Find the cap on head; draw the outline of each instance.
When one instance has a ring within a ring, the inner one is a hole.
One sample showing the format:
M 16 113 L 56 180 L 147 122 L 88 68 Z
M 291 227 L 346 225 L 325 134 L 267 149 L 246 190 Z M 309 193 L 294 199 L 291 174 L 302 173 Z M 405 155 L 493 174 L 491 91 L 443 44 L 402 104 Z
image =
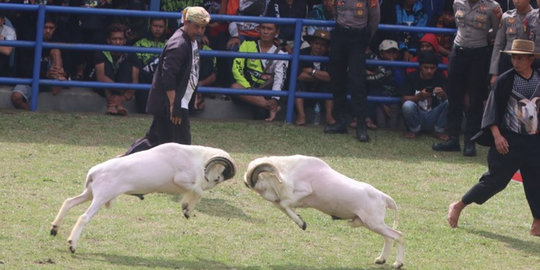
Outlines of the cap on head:
M 386 51 L 392 49 L 398 50 L 399 51 L 398 43 L 396 41 L 388 39 L 386 39 L 381 42 L 379 46 L 379 51 Z
M 202 7 L 195 6 L 193 7 L 187 7 L 183 9 L 182 14 L 182 22 L 188 21 L 197 24 L 202 25 L 206 25 L 209 23 L 210 19 L 210 14 Z

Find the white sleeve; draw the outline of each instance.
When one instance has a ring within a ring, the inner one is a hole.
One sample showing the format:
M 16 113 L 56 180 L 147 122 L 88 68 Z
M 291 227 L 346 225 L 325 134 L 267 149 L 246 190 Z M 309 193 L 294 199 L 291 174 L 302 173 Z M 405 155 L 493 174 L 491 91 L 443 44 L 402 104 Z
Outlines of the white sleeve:
M 229 25 L 228 30 L 231 38 L 232 37 L 239 37 L 239 34 L 237 24 L 236 22 L 231 22 Z
M 286 60 L 276 60 L 274 72 L 274 79 L 272 89 L 274 91 L 282 91 L 283 89 L 284 83 L 286 79 L 287 70 L 288 66 L 288 61 Z M 271 97 L 279 100 L 279 97 L 275 96 L 277 97 Z

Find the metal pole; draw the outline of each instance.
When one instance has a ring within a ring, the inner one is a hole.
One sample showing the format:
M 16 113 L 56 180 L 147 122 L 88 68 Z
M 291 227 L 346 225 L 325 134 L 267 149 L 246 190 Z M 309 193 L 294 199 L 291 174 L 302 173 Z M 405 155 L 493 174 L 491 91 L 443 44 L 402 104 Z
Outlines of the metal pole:
M 36 43 L 34 53 L 33 73 L 32 80 L 32 88 L 31 107 L 30 107 L 32 111 L 36 111 L 37 107 L 39 91 L 39 87 L 40 73 L 42 53 L 43 37 L 43 33 L 45 21 L 45 5 L 39 5 L 38 12 L 36 28 Z
M 293 122 L 294 105 L 294 101 L 295 97 L 297 76 L 298 72 L 299 60 L 299 56 L 301 43 L 302 27 L 302 19 L 297 19 L 295 23 L 295 35 L 293 49 L 291 68 L 290 76 L 291 76 L 289 83 L 288 96 L 286 112 L 286 122 L 290 124 Z

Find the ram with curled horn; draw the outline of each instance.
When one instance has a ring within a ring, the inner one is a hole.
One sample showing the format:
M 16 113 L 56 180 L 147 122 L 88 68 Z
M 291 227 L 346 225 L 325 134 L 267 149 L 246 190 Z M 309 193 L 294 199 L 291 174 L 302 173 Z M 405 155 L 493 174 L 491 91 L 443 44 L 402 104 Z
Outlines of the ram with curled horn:
M 68 240 L 70 251 L 74 253 L 80 235 L 84 227 L 104 204 L 107 208 L 115 198 L 123 194 L 133 195 L 142 199 L 144 195 L 155 192 L 182 195 L 181 204 L 183 213 L 186 219 L 190 217 L 195 207 L 200 201 L 205 191 L 214 187 L 218 184 L 234 177 L 236 172 L 235 162 L 226 151 L 212 147 L 166 143 L 145 151 L 137 152 L 126 156 L 114 158 L 92 167 L 88 172 L 84 189 L 82 193 L 75 197 L 66 199 L 63 204 L 52 224 L 51 235 L 56 235 L 64 217 L 71 208 L 87 201 L 92 200 L 90 207 L 81 215 L 72 230 Z
M 244 178 L 245 185 L 256 192 L 266 200 L 271 202 L 297 224 L 301 229 L 305 230 L 307 226 L 305 221 L 295 212 L 295 208 L 314 208 L 330 216 L 335 220 L 348 220 L 350 226 L 355 227 L 363 226 L 382 236 L 385 240 L 382 252 L 374 261 L 378 264 L 383 264 L 390 253 L 393 242 L 397 242 L 397 258 L 393 265 L 394 268 L 402 268 L 404 261 L 404 240 L 401 232 L 397 231 L 397 205 L 392 198 L 369 184 L 352 179 L 332 169 L 329 165 L 319 158 L 299 155 L 291 156 L 274 156 L 258 158 L 250 162 Z M 394 210 L 394 224 L 392 228 L 385 224 L 386 209 Z

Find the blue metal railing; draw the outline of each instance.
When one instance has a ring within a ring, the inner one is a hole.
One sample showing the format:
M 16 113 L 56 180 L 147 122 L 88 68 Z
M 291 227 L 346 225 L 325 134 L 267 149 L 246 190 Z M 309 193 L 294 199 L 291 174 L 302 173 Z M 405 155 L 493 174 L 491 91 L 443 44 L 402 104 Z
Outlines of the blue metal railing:
M 10 4 L 0 3 L 0 10 L 37 11 L 36 36 L 35 41 L 0 41 L 0 45 L 18 47 L 35 47 L 33 74 L 32 78 L 22 78 L 0 77 L 0 83 L 11 84 L 32 84 L 32 91 L 31 110 L 35 111 L 37 107 L 39 85 L 46 85 L 72 87 L 133 89 L 138 90 L 149 90 L 150 84 L 109 83 L 80 81 L 62 81 L 39 78 L 41 53 L 43 48 L 50 48 L 101 51 L 102 50 L 128 52 L 161 53 L 162 48 L 149 48 L 126 46 L 119 46 L 92 44 L 51 43 L 42 41 L 45 15 L 47 12 L 54 13 L 112 15 L 136 17 L 154 17 L 178 19 L 180 14 L 176 12 L 167 12 L 109 9 L 100 9 L 56 6 L 36 5 Z M 286 60 L 290 61 L 291 74 L 297 74 L 299 61 L 308 61 L 327 62 L 329 57 L 299 55 L 301 40 L 302 29 L 304 25 L 323 26 L 334 26 L 335 22 L 329 21 L 306 19 L 240 16 L 220 15 L 212 15 L 212 20 L 217 21 L 271 23 L 295 25 L 295 36 L 292 55 L 260 53 L 245 53 L 225 51 L 200 51 L 201 57 L 214 57 L 268 59 Z M 296 92 L 296 76 L 291 76 L 287 90 L 280 91 L 262 90 L 241 90 L 228 88 L 210 87 L 199 87 L 198 91 L 202 93 L 215 93 L 233 95 L 243 94 L 248 95 L 281 96 L 287 96 L 286 122 L 293 123 L 294 97 L 304 98 L 329 99 L 333 96 L 329 93 Z M 397 31 L 454 34 L 456 29 L 451 29 L 428 27 L 416 27 L 392 25 L 379 25 L 378 31 Z M 404 67 L 417 67 L 418 63 L 399 61 L 369 60 L 365 64 Z M 369 102 L 396 103 L 401 102 L 400 98 L 390 97 L 368 96 Z M 439 67 L 445 69 L 446 65 L 440 63 Z

